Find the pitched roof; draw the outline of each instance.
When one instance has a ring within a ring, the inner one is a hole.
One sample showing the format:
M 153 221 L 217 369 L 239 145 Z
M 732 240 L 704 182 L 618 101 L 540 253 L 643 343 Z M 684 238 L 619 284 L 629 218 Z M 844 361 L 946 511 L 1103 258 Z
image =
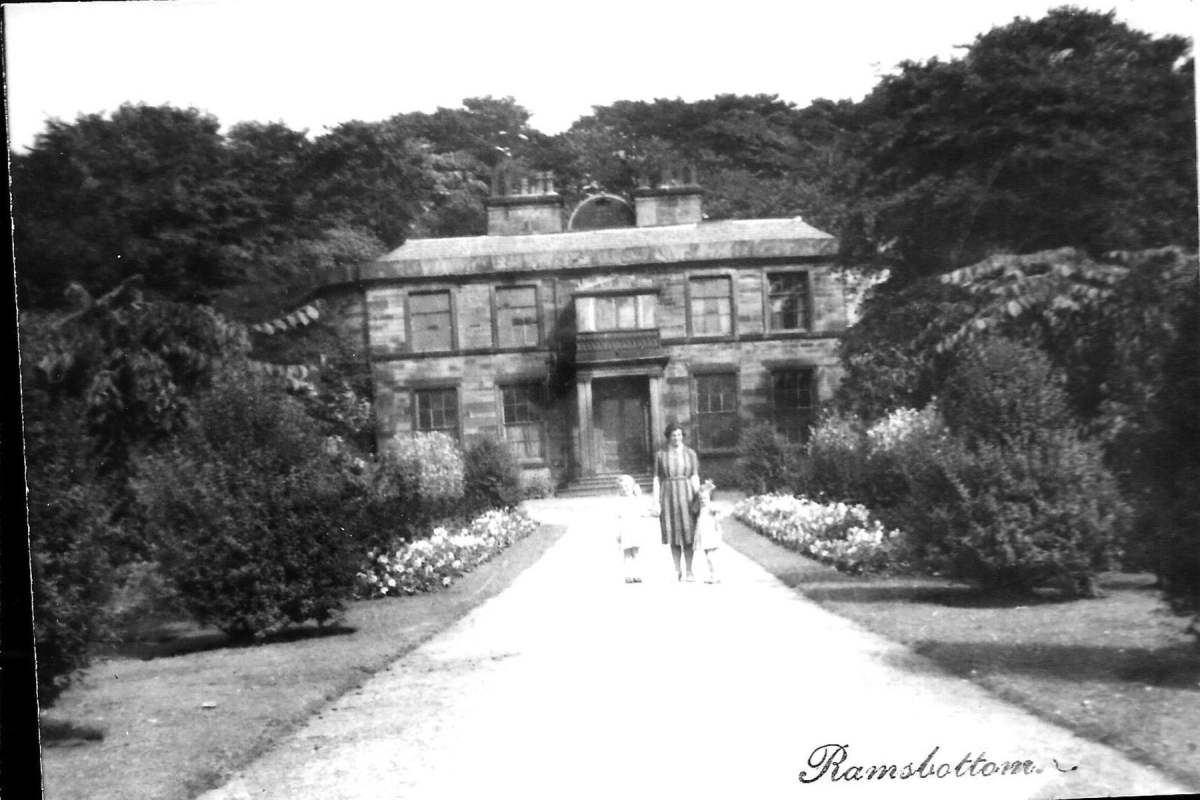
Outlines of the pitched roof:
M 344 281 L 463 275 L 500 272 L 598 268 L 644 264 L 729 260 L 737 258 L 788 257 L 806 258 L 836 255 L 836 239 L 795 217 L 784 219 L 733 220 L 669 226 L 616 228 L 548 234 L 467 237 L 411 240 L 376 261 L 359 265 L 333 278 Z

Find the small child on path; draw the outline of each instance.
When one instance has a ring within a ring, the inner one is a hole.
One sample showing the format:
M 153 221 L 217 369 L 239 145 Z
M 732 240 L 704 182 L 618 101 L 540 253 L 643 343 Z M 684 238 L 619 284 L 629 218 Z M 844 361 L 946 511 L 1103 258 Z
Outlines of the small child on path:
M 618 480 L 621 505 L 618 514 L 618 529 L 617 540 L 623 552 L 625 577 L 625 583 L 641 583 L 642 580 L 637 560 L 639 549 L 647 543 L 649 522 L 652 512 L 647 502 L 642 496 L 641 489 L 630 475 L 622 475 Z
M 721 583 L 715 569 L 714 559 L 722 544 L 723 539 L 716 508 L 712 504 L 712 496 L 716 485 L 709 479 L 701 485 L 697 498 L 699 506 L 699 513 L 696 520 L 695 533 L 695 548 L 703 551 L 707 562 L 708 572 L 707 583 Z

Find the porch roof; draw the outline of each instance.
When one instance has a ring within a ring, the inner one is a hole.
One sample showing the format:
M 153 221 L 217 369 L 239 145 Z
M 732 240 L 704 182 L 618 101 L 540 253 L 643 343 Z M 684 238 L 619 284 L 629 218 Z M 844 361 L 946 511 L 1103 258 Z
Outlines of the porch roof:
M 749 258 L 826 257 L 836 255 L 837 240 L 796 217 L 784 219 L 735 220 L 668 226 L 617 228 L 547 234 L 467 237 L 412 240 L 375 261 L 344 268 L 329 275 L 328 283 L 368 280 L 594 268 Z

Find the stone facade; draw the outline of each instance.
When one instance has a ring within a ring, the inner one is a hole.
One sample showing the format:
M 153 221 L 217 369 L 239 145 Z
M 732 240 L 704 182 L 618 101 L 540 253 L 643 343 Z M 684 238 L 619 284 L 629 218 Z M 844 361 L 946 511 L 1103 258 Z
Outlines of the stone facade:
M 556 482 L 610 472 L 645 473 L 667 422 L 681 423 L 706 464 L 731 463 L 741 429 L 756 421 L 770 421 L 799 445 L 820 402 L 831 395 L 839 376 L 836 347 L 846 327 L 847 285 L 833 264 L 837 241 L 797 219 L 700 222 L 701 189 L 690 183 L 641 188 L 635 195 L 636 219 L 613 229 L 563 230 L 567 217 L 547 175 L 530 182 L 513 183 L 489 202 L 489 236 L 411 241 L 378 260 L 331 276 L 318 294 L 339 311 L 341 330 L 365 349 L 375 378 L 375 410 L 379 442 L 416 430 L 443 430 L 464 441 L 491 435 L 510 442 L 528 473 L 548 475 Z

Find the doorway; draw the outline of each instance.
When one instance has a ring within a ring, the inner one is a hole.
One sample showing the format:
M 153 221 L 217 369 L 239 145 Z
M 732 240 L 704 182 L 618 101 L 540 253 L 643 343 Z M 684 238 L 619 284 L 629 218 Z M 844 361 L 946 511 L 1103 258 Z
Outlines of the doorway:
M 600 473 L 639 474 L 649 470 L 651 463 L 649 380 L 644 376 L 601 379 L 593 380 L 593 427 L 595 439 L 595 472 Z

